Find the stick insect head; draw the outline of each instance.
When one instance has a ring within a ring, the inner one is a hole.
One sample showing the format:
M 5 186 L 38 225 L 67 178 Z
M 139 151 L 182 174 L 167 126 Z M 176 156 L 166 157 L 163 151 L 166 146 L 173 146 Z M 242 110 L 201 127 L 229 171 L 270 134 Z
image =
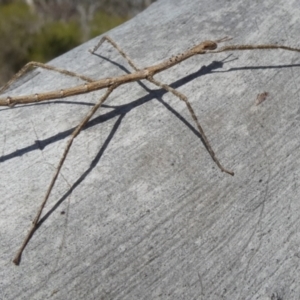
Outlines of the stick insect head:
M 217 47 L 217 43 L 213 41 L 205 41 L 196 46 L 191 49 L 195 54 L 203 54 L 208 50 L 215 50 Z
M 232 39 L 231 37 L 226 36 L 222 38 L 214 41 L 209 40 L 205 41 L 194 47 L 190 50 L 196 54 L 204 54 L 207 52 L 205 51 L 214 50 L 218 47 L 217 46 L 218 43 L 228 41 Z

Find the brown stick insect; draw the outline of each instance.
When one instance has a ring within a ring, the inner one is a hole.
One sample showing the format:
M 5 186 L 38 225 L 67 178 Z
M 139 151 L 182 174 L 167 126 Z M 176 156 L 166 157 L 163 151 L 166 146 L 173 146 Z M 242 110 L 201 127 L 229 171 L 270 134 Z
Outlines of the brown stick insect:
M 233 176 L 234 172 L 224 168 L 216 156 L 199 122 L 195 112 L 187 97 L 178 91 L 169 86 L 154 79 L 154 75 L 172 67 L 195 55 L 201 55 L 228 51 L 247 50 L 262 50 L 279 49 L 300 52 L 300 48 L 295 48 L 287 46 L 272 44 L 248 45 L 228 45 L 217 49 L 219 43 L 231 40 L 227 37 L 213 41 L 204 41 L 188 50 L 182 53 L 172 57 L 158 64 L 141 69 L 140 70 L 118 45 L 109 36 L 104 36 L 100 41 L 90 52 L 94 54 L 104 41 L 109 42 L 127 61 L 135 71 L 132 73 L 115 77 L 97 80 L 65 70 L 36 62 L 31 62 L 26 65 L 6 84 L 0 89 L 0 93 L 4 91 L 14 82 L 31 68 L 38 67 L 58 72 L 62 74 L 79 78 L 86 82 L 85 84 L 64 89 L 48 92 L 36 94 L 15 96 L 8 96 L 0 99 L 0 106 L 7 106 L 12 107 L 18 104 L 27 104 L 67 97 L 91 92 L 97 90 L 106 89 L 105 93 L 98 101 L 81 121 L 71 135 L 66 146 L 43 200 L 29 231 L 24 240 L 13 261 L 17 266 L 20 262 L 22 253 L 38 225 L 42 211 L 47 201 L 74 140 L 90 119 L 106 100 L 113 90 L 124 84 L 140 80 L 147 80 L 159 87 L 164 89 L 180 99 L 184 101 L 194 121 L 206 147 L 211 157 L 221 171 Z

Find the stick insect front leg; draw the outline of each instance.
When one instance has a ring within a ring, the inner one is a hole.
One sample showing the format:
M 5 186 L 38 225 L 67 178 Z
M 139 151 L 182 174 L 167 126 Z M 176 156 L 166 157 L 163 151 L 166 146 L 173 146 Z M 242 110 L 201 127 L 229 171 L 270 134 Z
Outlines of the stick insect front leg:
M 166 84 L 164 84 L 154 79 L 152 75 L 146 78 L 150 82 L 159 87 L 164 89 L 169 92 L 170 92 L 181 100 L 184 101 L 189 111 L 191 116 L 196 124 L 199 132 L 203 140 L 205 146 L 214 161 L 220 169 L 221 171 L 229 174 L 233 176 L 234 172 L 228 170 L 222 166 L 219 160 L 216 156 L 212 148 L 208 139 L 205 134 L 192 106 L 187 97 L 183 94 Z M 89 51 L 93 54 L 103 43 L 105 41 L 109 42 L 127 61 L 132 68 L 136 71 L 140 70 L 135 64 L 117 44 L 108 36 L 104 36 L 94 48 Z M 225 38 L 215 41 L 220 42 L 226 41 L 230 38 L 225 37 Z
M 77 74 L 77 73 L 62 69 L 52 66 L 48 65 L 38 62 L 29 62 L 17 73 L 12 77 L 12 79 L 7 82 L 0 90 L 0 94 L 4 92 L 6 90 L 18 79 L 31 69 L 39 67 L 44 69 L 53 71 L 69 76 L 78 78 L 83 80 L 87 82 L 91 82 L 95 81 L 93 79 L 83 75 Z

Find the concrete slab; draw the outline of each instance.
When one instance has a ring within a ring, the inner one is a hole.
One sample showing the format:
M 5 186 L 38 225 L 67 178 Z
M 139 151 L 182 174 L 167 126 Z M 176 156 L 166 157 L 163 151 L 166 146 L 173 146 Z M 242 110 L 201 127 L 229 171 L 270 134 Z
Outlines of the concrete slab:
M 235 171 L 235 177 L 220 172 L 203 145 L 185 105 L 173 96 L 147 82 L 131 83 L 116 90 L 76 140 L 43 214 L 40 226 L 25 249 L 20 266 L 14 266 L 12 259 L 26 234 L 45 193 L 70 133 L 100 96 L 102 91 L 45 103 L 0 109 L 0 196 L 0 234 L 1 238 L 0 267 L 0 299 L 300 299 L 300 218 L 299 184 L 300 170 L 300 121 L 299 96 L 300 54 L 279 50 L 232 52 L 194 57 L 155 77 L 188 96 L 217 155 L 224 166 Z M 289 0 L 267 1 L 166 0 L 155 3 L 133 19 L 108 33 L 142 69 L 181 52 L 206 39 L 217 39 L 228 35 L 234 38 L 227 44 L 276 43 L 300 47 L 300 8 L 297 1 Z M 122 57 L 108 44 L 103 45 L 95 57 L 86 51 L 99 41 L 99 37 L 50 62 L 56 66 L 97 78 L 121 75 L 131 70 Z M 7 94 L 16 95 L 53 90 L 81 84 L 80 80 L 37 69 L 17 82 Z M 257 95 L 266 92 L 269 96 L 259 105 L 255 105 Z

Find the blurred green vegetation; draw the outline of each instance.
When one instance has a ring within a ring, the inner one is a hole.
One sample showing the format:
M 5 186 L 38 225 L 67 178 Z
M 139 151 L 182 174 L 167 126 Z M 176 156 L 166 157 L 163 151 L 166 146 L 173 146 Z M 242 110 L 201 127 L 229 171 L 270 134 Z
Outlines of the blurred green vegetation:
M 109 14 L 103 11 L 96 11 L 90 19 L 83 24 L 81 15 L 75 12 L 68 18 L 64 19 L 38 13 L 23 2 L 19 1 L 11 1 L 4 4 L 0 4 L 0 86 L 6 82 L 24 65 L 30 61 L 46 62 L 64 53 L 85 41 L 102 33 L 126 21 L 128 17 L 122 17 Z
M 128 19 L 120 16 L 116 16 L 110 15 L 102 11 L 97 11 L 99 12 L 96 12 L 91 22 L 90 23 L 90 38 L 97 36 L 111 29 L 112 28 L 117 26 L 124 22 Z
M 34 61 L 44 62 L 48 61 L 53 58 L 60 55 L 73 48 L 80 44 L 81 40 L 80 33 L 80 25 L 75 21 L 64 22 L 59 20 L 57 21 L 48 22 L 38 30 L 35 34 L 33 40 L 34 44 L 32 49 L 28 52 L 29 60 Z
M 0 78 L 0 85 L 10 77 L 23 65 L 30 59 L 30 53 L 34 43 L 34 39 L 33 35 L 37 30 L 38 18 L 31 13 L 26 5 L 21 3 L 20 4 L 12 3 L 13 4 L 1 5 L 0 8 Z

